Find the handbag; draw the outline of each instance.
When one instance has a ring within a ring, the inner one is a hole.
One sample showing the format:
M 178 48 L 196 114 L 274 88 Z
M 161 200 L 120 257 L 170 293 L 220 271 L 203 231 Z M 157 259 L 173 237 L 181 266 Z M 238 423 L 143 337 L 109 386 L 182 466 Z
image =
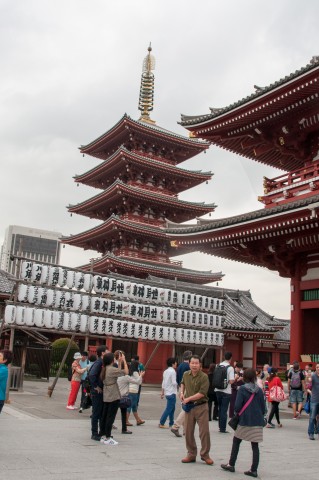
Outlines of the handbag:
M 252 401 L 255 395 L 255 393 L 252 393 L 250 397 L 247 401 L 242 408 L 239 413 L 235 413 L 231 419 L 229 420 L 228 425 L 234 430 L 236 430 L 238 426 L 239 421 L 242 414 Z
M 86 394 L 83 401 L 83 405 L 82 406 L 83 410 L 90 408 L 92 406 L 92 402 L 91 397 L 89 394 Z
M 310 412 L 310 399 L 306 399 L 308 400 L 305 402 L 303 409 L 304 408 L 305 413 L 309 414 Z
M 269 392 L 269 398 L 271 401 L 280 402 L 285 401 L 288 397 L 280 386 L 276 385 L 272 387 Z
M 187 414 L 188 413 L 197 405 L 193 402 L 189 402 L 185 404 L 183 403 L 182 402 L 182 406 L 183 412 L 184 410 Z
M 126 395 L 120 398 L 120 405 L 119 403 L 120 408 L 124 409 L 127 408 L 131 407 L 131 400 L 129 396 Z

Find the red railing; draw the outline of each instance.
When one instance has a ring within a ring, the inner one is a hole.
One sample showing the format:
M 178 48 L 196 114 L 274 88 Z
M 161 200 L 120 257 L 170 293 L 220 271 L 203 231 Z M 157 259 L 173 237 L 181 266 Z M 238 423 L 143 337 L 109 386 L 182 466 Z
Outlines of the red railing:
M 113 253 L 117 256 L 123 256 L 133 258 L 137 258 L 143 260 L 154 261 L 160 263 L 165 263 L 182 267 L 183 263 L 182 261 L 177 261 L 169 259 L 170 258 L 160 257 L 159 255 L 143 253 L 144 252 L 134 252 L 130 250 L 126 249 L 120 249 Z
M 264 183 L 265 193 L 269 193 L 274 190 L 275 190 L 289 186 L 292 186 L 297 183 L 307 180 L 311 180 L 311 178 L 319 176 L 319 162 L 315 162 L 315 163 L 297 170 L 292 171 L 287 174 L 283 174 L 272 179 L 264 177 Z

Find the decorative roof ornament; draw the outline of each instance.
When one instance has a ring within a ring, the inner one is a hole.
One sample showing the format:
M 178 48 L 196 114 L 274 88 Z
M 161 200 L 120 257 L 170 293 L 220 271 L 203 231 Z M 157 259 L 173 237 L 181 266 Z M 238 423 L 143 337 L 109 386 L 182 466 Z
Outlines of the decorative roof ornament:
M 149 112 L 153 110 L 154 86 L 154 75 L 152 71 L 155 69 L 155 58 L 151 53 L 152 49 L 150 44 L 148 48 L 148 55 L 144 58 L 143 65 L 143 69 L 141 79 L 141 83 L 138 109 L 142 112 L 139 121 L 142 121 L 154 124 L 157 122 L 151 120 Z

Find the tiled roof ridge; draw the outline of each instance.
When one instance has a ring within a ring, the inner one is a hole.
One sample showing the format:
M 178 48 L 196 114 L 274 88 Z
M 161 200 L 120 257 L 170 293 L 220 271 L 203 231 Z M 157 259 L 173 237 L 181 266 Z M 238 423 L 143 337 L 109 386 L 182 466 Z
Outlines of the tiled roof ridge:
M 171 169 L 177 172 L 181 172 L 181 174 L 187 173 L 195 175 L 212 176 L 213 172 L 209 171 L 195 170 L 190 170 L 175 166 L 175 165 L 159 161 L 150 157 L 137 154 L 127 149 L 122 145 L 107 159 L 103 161 L 99 164 L 91 169 L 79 175 L 75 174 L 73 178 L 77 181 L 82 177 L 86 175 L 94 172 L 94 170 L 98 170 L 102 165 L 105 165 L 113 160 L 122 154 L 127 155 L 132 158 L 150 161 L 150 163 L 163 168 Z
M 267 217 L 274 214 L 284 212 L 309 205 L 313 203 L 319 202 L 319 195 L 309 197 L 268 208 L 264 208 L 229 217 L 226 217 L 214 220 L 204 219 L 204 223 L 201 223 L 201 219 L 199 217 L 197 225 L 187 225 L 183 224 L 180 228 L 166 228 L 167 233 L 178 233 L 177 230 L 181 230 L 185 231 L 188 227 L 192 232 L 209 230 L 218 227 L 223 227 L 259 218 Z
M 131 124 L 147 129 L 151 131 L 164 134 L 172 138 L 183 141 L 189 144 L 199 148 L 205 149 L 209 147 L 209 142 L 199 139 L 195 138 L 191 138 L 172 132 L 161 127 L 149 124 L 145 122 L 141 122 L 137 120 L 132 119 L 126 112 L 116 124 L 91 142 L 85 145 L 78 147 L 81 152 L 86 153 L 85 151 L 91 147 L 95 144 L 103 140 L 106 136 L 110 134 L 117 129 L 120 125 L 126 121 L 131 122 Z
M 227 295 L 225 295 L 225 312 L 226 314 L 224 322 L 224 328 L 231 330 L 253 330 L 266 332 L 275 332 L 274 327 L 263 324 L 263 322 L 257 319 L 255 323 L 253 321 L 255 316 L 253 314 L 249 314 L 238 302 Z M 235 319 L 231 318 L 232 313 Z
M 145 189 L 135 186 L 128 185 L 119 179 L 116 179 L 111 185 L 101 192 L 94 196 L 80 203 L 74 205 L 70 205 L 66 208 L 70 208 L 79 207 L 85 204 L 89 201 L 93 201 L 106 194 L 106 192 L 111 192 L 116 186 L 122 187 L 126 189 L 126 191 L 132 191 L 134 194 L 137 190 L 144 195 L 152 196 L 153 197 L 160 198 L 164 200 L 169 200 L 182 205 L 186 205 L 195 207 L 200 208 L 200 207 L 207 208 L 214 208 L 217 206 L 213 203 L 211 204 L 207 204 L 204 202 L 191 202 L 184 200 L 180 200 L 179 198 L 161 193 L 162 192 L 154 192 L 151 190 Z
M 200 115 L 196 116 L 196 115 L 189 116 L 181 114 L 181 122 L 177 122 L 184 126 L 188 125 L 197 124 L 209 120 L 216 118 L 233 109 L 243 105 L 248 102 L 264 95 L 265 94 L 270 92 L 274 89 L 306 73 L 319 67 L 319 57 L 313 57 L 312 63 L 310 63 L 303 67 L 273 83 L 263 88 L 257 87 L 255 92 L 225 107 L 215 109 L 211 108 L 212 113 L 208 114 Z

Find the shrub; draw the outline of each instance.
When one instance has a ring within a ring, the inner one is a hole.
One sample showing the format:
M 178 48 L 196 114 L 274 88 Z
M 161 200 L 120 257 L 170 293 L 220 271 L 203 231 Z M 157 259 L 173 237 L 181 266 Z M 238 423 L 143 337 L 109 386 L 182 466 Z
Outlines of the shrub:
M 60 338 L 53 342 L 51 348 L 52 346 L 51 355 L 51 362 L 50 375 L 55 375 L 59 367 L 69 343 L 69 338 Z M 73 340 L 70 349 L 61 373 L 61 376 L 67 376 L 68 366 L 72 364 L 73 358 L 75 352 L 79 351 L 79 347 Z

